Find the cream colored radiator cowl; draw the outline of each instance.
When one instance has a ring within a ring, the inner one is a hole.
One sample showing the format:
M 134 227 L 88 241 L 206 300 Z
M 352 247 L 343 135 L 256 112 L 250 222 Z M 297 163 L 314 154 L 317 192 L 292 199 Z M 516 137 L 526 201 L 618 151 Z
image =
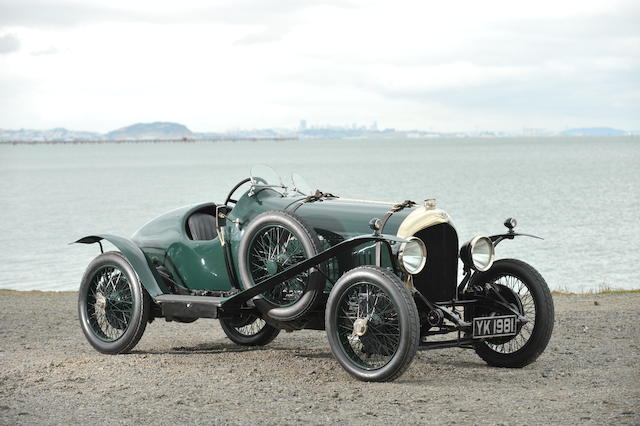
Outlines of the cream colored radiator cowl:
M 417 232 L 428 227 L 438 224 L 451 222 L 448 214 L 442 210 L 433 208 L 428 208 L 424 206 L 419 206 L 406 217 L 398 229 L 397 236 L 401 238 L 407 238 L 414 235 Z

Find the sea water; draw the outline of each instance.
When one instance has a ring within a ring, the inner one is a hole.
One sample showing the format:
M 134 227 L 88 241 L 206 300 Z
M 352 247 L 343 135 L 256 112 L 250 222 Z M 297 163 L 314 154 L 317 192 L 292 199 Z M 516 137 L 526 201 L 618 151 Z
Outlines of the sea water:
M 106 232 L 130 237 L 137 228 L 161 213 L 180 206 L 205 201 L 222 202 L 233 184 L 247 176 L 253 164 L 268 164 L 285 176 L 295 172 L 303 175 L 312 187 L 344 197 L 394 201 L 434 199 L 453 218 L 461 243 L 475 236 L 504 232 L 503 220 L 508 217 L 518 218 L 517 231 L 543 236 L 544 241 L 524 237 L 501 243 L 497 248 L 497 257 L 516 257 L 532 264 L 542 273 L 551 288 L 578 291 L 598 290 L 603 287 L 640 288 L 640 226 L 640 137 L 518 138 L 384 139 L 208 142 L 183 143 L 68 144 L 27 146 L 0 144 L 0 287 L 22 290 L 77 290 L 84 268 L 99 251 L 97 246 L 67 244 L 85 235 Z

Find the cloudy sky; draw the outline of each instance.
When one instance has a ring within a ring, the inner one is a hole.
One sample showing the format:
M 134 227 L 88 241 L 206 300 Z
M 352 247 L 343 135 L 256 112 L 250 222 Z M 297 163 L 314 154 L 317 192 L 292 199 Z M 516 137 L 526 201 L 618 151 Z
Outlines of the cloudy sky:
M 452 130 L 549 128 L 608 126 L 640 131 L 640 2 L 611 0 L 464 1 L 292 0 L 173 1 L 87 0 L 0 0 L 0 128 L 38 128 L 65 127 L 78 130 L 106 131 L 136 122 L 181 121 L 195 131 L 217 131 L 241 128 L 295 127 L 302 118 L 313 124 L 368 124 L 376 120 L 381 128 Z

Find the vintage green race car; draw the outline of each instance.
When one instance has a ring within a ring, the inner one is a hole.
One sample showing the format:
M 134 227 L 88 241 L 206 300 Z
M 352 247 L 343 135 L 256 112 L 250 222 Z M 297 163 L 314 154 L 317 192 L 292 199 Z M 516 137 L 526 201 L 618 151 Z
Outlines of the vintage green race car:
M 128 352 L 138 343 L 148 322 L 160 317 L 169 321 L 192 322 L 199 318 L 217 318 L 228 338 L 240 345 L 266 345 L 282 330 L 314 329 L 326 331 L 333 355 L 349 374 L 364 381 L 387 381 L 399 377 L 410 364 L 417 350 L 451 347 L 473 348 L 488 364 L 501 367 L 522 367 L 532 362 L 546 349 L 554 324 L 554 303 L 543 277 L 527 263 L 512 259 L 494 260 L 496 244 L 522 234 L 514 232 L 515 219 L 506 219 L 507 232 L 487 237 L 477 235 L 459 249 L 458 236 L 449 216 L 430 198 L 420 205 L 410 201 L 395 203 L 349 199 L 316 190 L 311 192 L 298 174 L 287 187 L 273 170 L 261 166 L 253 168 L 250 178 L 243 179 L 231 190 L 224 204 L 207 203 L 177 209 L 148 222 L 129 239 L 112 235 L 94 235 L 79 239 L 77 243 L 98 243 L 103 252 L 102 240 L 107 240 L 119 250 L 101 254 L 90 263 L 80 283 L 78 307 L 82 329 L 90 344 L 103 353 L 115 354 Z M 458 260 L 462 261 L 462 280 L 458 281 Z M 242 188 L 244 192 L 237 200 L 232 197 Z

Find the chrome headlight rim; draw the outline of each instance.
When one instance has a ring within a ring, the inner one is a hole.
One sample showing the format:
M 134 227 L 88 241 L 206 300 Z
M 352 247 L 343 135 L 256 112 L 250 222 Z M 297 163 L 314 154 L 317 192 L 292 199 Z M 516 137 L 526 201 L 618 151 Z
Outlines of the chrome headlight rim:
M 401 243 L 397 255 L 398 263 L 402 270 L 406 273 L 410 275 L 415 275 L 421 272 L 424 268 L 426 264 L 427 256 L 427 250 L 426 246 L 422 240 L 413 236 L 406 239 L 407 241 Z M 408 245 L 411 244 L 415 244 L 417 243 L 422 253 L 421 261 L 418 267 L 412 269 L 407 267 L 404 262 Z
M 471 268 L 479 272 L 485 272 L 491 268 L 495 260 L 495 247 L 493 243 L 489 237 L 483 236 L 476 236 L 467 243 L 462 247 L 460 255 L 461 259 L 466 266 Z M 490 258 L 488 263 L 484 266 L 476 264 L 473 257 L 474 249 L 481 240 L 487 242 L 490 249 Z

